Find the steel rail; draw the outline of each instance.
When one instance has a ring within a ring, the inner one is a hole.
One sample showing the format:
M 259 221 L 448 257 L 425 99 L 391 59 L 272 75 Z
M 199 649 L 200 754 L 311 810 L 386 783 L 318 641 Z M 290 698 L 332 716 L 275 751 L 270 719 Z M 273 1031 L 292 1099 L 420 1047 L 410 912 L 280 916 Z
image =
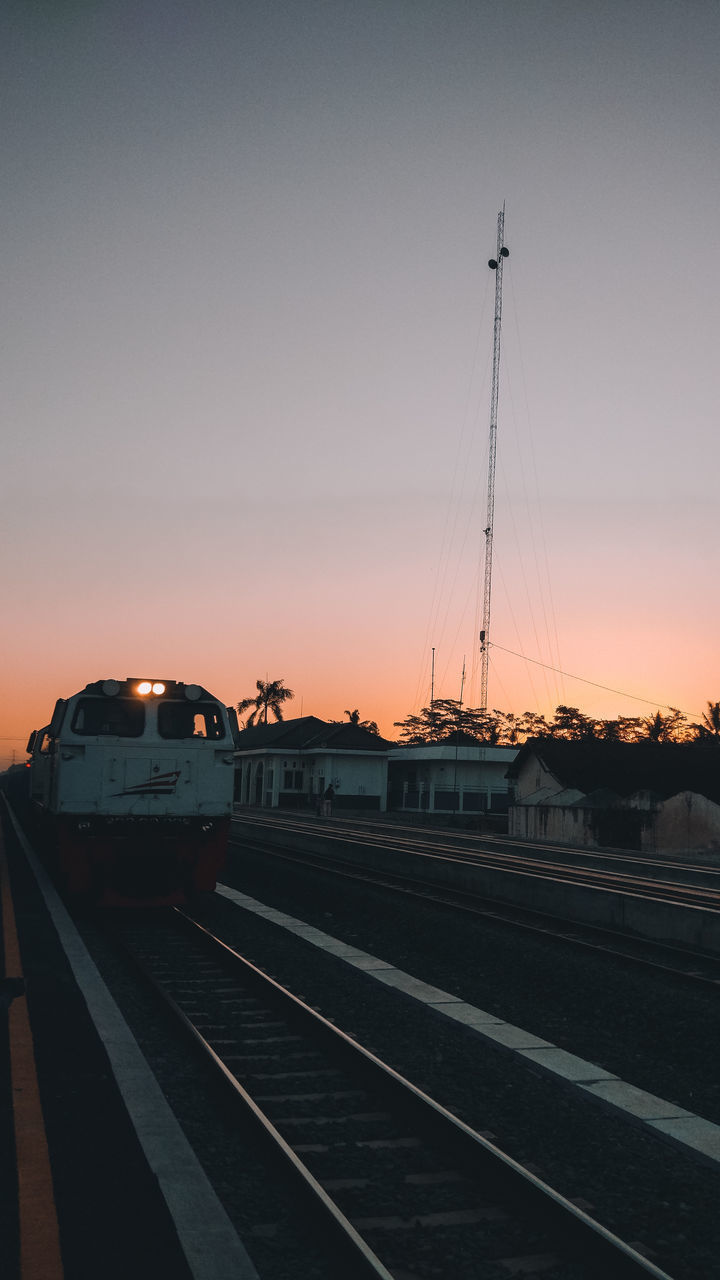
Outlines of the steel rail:
M 578 868 L 568 864 L 498 854 L 493 851 L 459 852 L 442 846 L 431 848 L 396 844 L 394 851 L 411 853 L 417 857 L 444 862 L 460 863 L 464 866 L 503 871 L 510 875 L 519 873 L 526 878 L 550 879 L 580 887 L 606 890 L 646 899 L 650 898 L 675 905 L 699 907 L 720 911 L 720 891 L 702 886 L 683 885 L 598 869 Z M 374 840 L 355 834 L 329 832 L 324 826 L 316 832 L 319 838 L 339 843 L 377 849 L 392 848 L 385 840 Z M 297 830 L 306 836 L 314 829 L 303 826 Z M 258 825 L 249 820 L 248 825 Z
M 296 1154 L 287 1142 L 207 1040 L 162 984 L 126 942 L 119 930 L 112 930 L 113 935 L 144 979 L 181 1025 L 196 1047 L 220 1075 L 254 1126 L 271 1145 L 283 1165 L 309 1199 L 315 1212 L 319 1212 L 343 1253 L 343 1265 L 350 1268 L 349 1275 L 355 1280 L 393 1280 L 392 1276 Z M 182 918 L 184 929 L 192 922 L 177 907 L 169 909 Z M 213 938 L 202 926 L 196 925 L 197 929 Z M 254 971 L 259 980 L 263 976 L 259 970 Z M 220 946 L 224 946 L 219 939 L 214 939 Z M 249 963 L 237 956 L 238 961 Z
M 720 864 L 715 865 L 675 860 L 671 857 L 643 854 L 638 850 L 599 847 L 593 848 L 548 842 L 540 842 L 514 837 L 495 835 L 489 832 L 473 832 L 449 828 L 425 827 L 420 824 L 385 822 L 355 816 L 351 819 L 332 819 L 339 831 L 346 825 L 358 829 L 369 828 L 392 838 L 403 839 L 397 833 L 408 832 L 413 840 L 442 842 L 449 848 L 462 848 L 449 843 L 455 841 L 465 842 L 480 841 L 505 847 L 510 850 L 524 849 L 550 852 L 592 860 L 635 862 L 643 866 L 672 869 L 687 872 L 694 871 L 720 880 Z M 232 818 L 242 820 L 243 810 L 235 810 Z M 280 814 L 274 814 L 275 821 L 279 818 Z
M 720 987 L 720 956 L 689 950 L 599 926 L 497 901 L 466 890 L 434 888 L 426 882 L 392 872 L 381 872 L 376 869 L 363 870 L 355 863 L 285 849 L 256 840 L 252 842 L 243 841 L 240 847 L 257 851 L 295 864 L 393 891 L 431 904 L 450 908 L 552 939 L 569 945 L 603 954 L 689 982 L 714 988 Z M 704 966 L 712 972 L 703 972 L 697 966 Z M 664 957 L 662 961 L 652 958 L 653 954 Z M 669 963 L 674 959 L 683 965 Z
M 431 1132 L 434 1142 L 460 1161 L 467 1175 L 490 1183 L 493 1194 L 516 1211 L 521 1202 L 524 1214 L 537 1223 L 553 1238 L 559 1253 L 580 1262 L 590 1275 L 606 1278 L 609 1273 L 619 1280 L 640 1280 L 640 1276 L 663 1280 L 672 1278 L 498 1148 L 353 1039 L 185 913 L 174 908 L 176 917 L 203 949 L 261 989 L 264 998 L 281 1007 L 285 1015 L 312 1028 L 312 1036 L 331 1046 L 332 1055 L 347 1062 L 386 1097 L 390 1096 L 402 1114 L 412 1117 L 424 1133 Z M 388 1272 L 246 1090 L 186 1014 L 140 960 L 133 959 L 209 1061 L 221 1072 L 222 1077 L 262 1131 L 271 1139 L 287 1164 L 321 1207 L 334 1233 L 351 1244 L 358 1274 L 391 1277 Z
M 424 849 L 465 857 L 495 855 L 499 858 L 528 855 L 521 852 L 535 853 L 543 860 L 554 854 L 564 859 L 578 859 L 584 862 L 604 862 L 636 865 L 644 871 L 676 872 L 683 876 L 705 877 L 710 883 L 699 887 L 712 888 L 715 881 L 720 886 L 720 867 L 641 856 L 632 850 L 592 849 L 574 846 L 534 842 L 482 834 L 454 831 L 445 833 L 416 826 L 383 823 L 362 819 L 324 821 L 316 827 L 309 819 L 291 818 L 274 813 L 271 817 L 260 811 L 236 812 L 232 815 L 234 822 L 306 833 L 315 829 L 322 834 L 334 834 L 346 838 L 349 831 L 353 836 L 368 836 L 388 847 L 417 851 L 419 844 Z M 485 843 L 502 848 L 467 847 L 470 841 Z M 662 877 L 650 876 L 654 882 Z M 674 883 L 670 876 L 667 883 Z M 573 865 L 566 862 L 560 865 Z

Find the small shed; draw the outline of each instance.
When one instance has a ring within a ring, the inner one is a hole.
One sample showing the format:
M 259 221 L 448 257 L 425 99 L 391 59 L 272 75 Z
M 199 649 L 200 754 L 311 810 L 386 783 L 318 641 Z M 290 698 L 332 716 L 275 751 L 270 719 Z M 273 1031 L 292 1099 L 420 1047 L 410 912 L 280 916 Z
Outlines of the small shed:
M 520 838 L 590 847 L 616 847 L 656 853 L 720 853 L 720 748 L 692 743 L 616 743 L 599 740 L 571 741 L 545 738 L 528 741 L 520 750 L 508 773 L 513 792 L 509 815 L 509 834 Z
M 334 788 L 334 811 L 384 811 L 386 807 L 388 754 L 390 742 L 360 726 L 345 722 L 326 722 L 312 715 L 295 719 L 254 726 L 238 731 L 235 753 L 235 803 L 244 806 L 290 809 L 313 809 L 329 784 Z

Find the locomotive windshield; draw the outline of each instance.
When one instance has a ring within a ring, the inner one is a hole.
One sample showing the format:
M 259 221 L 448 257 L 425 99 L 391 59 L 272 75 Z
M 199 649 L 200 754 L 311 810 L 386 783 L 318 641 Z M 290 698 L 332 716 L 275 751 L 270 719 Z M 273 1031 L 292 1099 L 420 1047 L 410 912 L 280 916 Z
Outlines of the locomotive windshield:
M 225 738 L 225 729 L 219 704 L 211 702 L 200 702 L 188 703 L 177 701 L 166 701 L 158 704 L 158 731 L 160 736 L 166 739 L 204 738 L 210 740 L 219 740 Z
M 86 736 L 140 737 L 143 733 L 145 724 L 145 705 L 136 699 L 85 696 L 79 699 L 76 705 L 71 726 L 74 733 Z

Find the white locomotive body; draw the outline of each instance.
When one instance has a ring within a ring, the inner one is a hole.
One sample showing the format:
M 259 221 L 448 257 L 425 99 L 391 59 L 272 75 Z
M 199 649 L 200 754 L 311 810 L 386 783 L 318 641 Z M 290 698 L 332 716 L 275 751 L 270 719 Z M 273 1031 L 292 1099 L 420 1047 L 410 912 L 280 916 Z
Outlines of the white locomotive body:
M 213 889 L 225 855 L 233 797 L 233 714 L 200 685 L 130 678 L 98 681 L 68 699 L 58 701 L 50 724 L 31 736 L 30 796 L 33 807 L 43 815 L 52 839 L 53 857 L 62 883 L 70 894 L 109 904 L 178 903 L 199 890 Z

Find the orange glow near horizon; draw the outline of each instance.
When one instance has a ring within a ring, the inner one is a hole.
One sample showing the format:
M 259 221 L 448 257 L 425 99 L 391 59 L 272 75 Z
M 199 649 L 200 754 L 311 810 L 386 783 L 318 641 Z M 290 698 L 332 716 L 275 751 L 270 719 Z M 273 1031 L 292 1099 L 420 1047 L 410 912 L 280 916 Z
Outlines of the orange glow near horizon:
M 309 714 L 342 721 L 346 709 L 377 723 L 384 737 L 398 736 L 393 724 L 430 703 L 432 649 L 435 645 L 435 697 L 459 699 L 465 661 L 464 704 L 477 706 L 477 652 L 473 653 L 473 599 L 478 587 L 474 564 L 468 562 L 452 575 L 440 609 L 433 606 L 425 561 L 433 566 L 433 541 L 426 516 L 413 501 L 394 499 L 375 511 L 375 527 L 367 534 L 366 504 L 328 503 L 336 533 L 317 560 L 305 565 L 304 546 L 318 517 L 297 508 L 290 515 L 306 532 L 296 556 L 293 543 L 258 544 L 268 585 L 256 582 L 254 542 L 240 561 L 226 543 L 204 539 L 205 569 L 201 574 L 193 530 L 174 525 L 175 557 L 198 561 L 198 587 L 181 580 L 139 586 L 132 576 L 132 555 L 115 560 L 113 581 L 97 579 L 88 594 L 86 563 L 79 557 L 34 569 L 34 590 L 15 582 L 17 642 L 7 647 L 0 673 L 0 760 L 21 760 L 30 731 L 49 722 L 55 702 L 102 678 L 124 680 L 133 672 L 163 670 L 166 678 L 202 685 L 228 706 L 255 694 L 255 680 L 281 679 L 296 695 L 284 708 L 286 718 Z M 708 701 L 720 700 L 716 637 L 720 634 L 720 602 L 706 586 L 706 566 L 682 573 L 680 559 L 645 560 L 640 578 L 633 558 L 622 553 L 633 528 L 616 514 L 615 546 L 607 538 L 597 549 L 592 593 L 577 590 L 590 571 L 588 542 L 568 537 L 581 523 L 576 509 L 558 507 L 549 534 L 554 609 L 552 625 L 542 627 L 542 606 L 521 608 L 528 594 L 500 521 L 487 706 L 519 715 L 528 710 L 550 717 L 559 703 L 574 706 L 593 717 L 646 716 L 671 704 L 698 721 Z M 658 622 L 670 577 L 677 608 L 670 644 Z M 709 546 L 716 511 L 708 506 L 704 543 Z M 395 524 L 407 531 L 404 540 L 392 538 Z M 290 518 L 276 507 L 275 522 Z M 520 652 L 547 665 L 523 661 Z M 131 536 L 117 528 L 117 539 Z
M 357 707 L 362 719 L 376 720 L 382 735 L 392 740 L 399 735 L 393 724 L 430 702 L 430 654 L 422 671 L 403 662 L 403 640 L 385 633 L 386 662 L 376 670 L 355 651 L 349 668 L 332 665 L 320 656 L 313 665 L 306 653 L 288 654 L 259 670 L 259 663 L 244 662 L 236 668 L 228 649 L 207 656 L 200 637 L 180 643 L 175 659 L 166 640 L 162 640 L 162 662 L 175 679 L 201 684 L 228 706 L 255 693 L 255 679 L 282 679 L 296 694 L 284 707 L 284 719 L 308 715 L 338 720 Z M 558 703 L 575 706 L 589 716 L 611 719 L 621 715 L 646 717 L 671 701 L 662 697 L 663 685 L 672 674 L 672 662 L 649 664 L 640 688 L 624 690 L 623 662 L 619 655 L 613 660 L 587 645 L 583 655 L 567 666 L 603 675 L 611 687 L 637 696 L 629 698 L 570 679 L 561 680 L 556 675 L 495 650 L 490 654 L 489 707 L 518 715 L 529 709 L 551 718 Z M 1 767 L 23 762 L 29 733 L 49 721 L 57 697 L 68 697 L 96 679 L 125 679 L 127 670 L 157 667 L 159 656 L 150 649 L 144 655 L 130 647 L 130 661 L 121 657 L 122 639 L 106 646 L 117 651 L 102 663 L 78 653 L 78 644 L 70 645 L 74 655 L 63 663 L 58 655 L 52 664 L 45 658 L 44 667 L 14 663 L 13 680 L 2 690 L 0 746 Z M 691 722 L 700 719 L 708 701 L 720 698 L 709 645 L 684 685 L 680 707 Z M 459 698 L 462 653 L 455 671 L 436 663 L 436 698 Z

